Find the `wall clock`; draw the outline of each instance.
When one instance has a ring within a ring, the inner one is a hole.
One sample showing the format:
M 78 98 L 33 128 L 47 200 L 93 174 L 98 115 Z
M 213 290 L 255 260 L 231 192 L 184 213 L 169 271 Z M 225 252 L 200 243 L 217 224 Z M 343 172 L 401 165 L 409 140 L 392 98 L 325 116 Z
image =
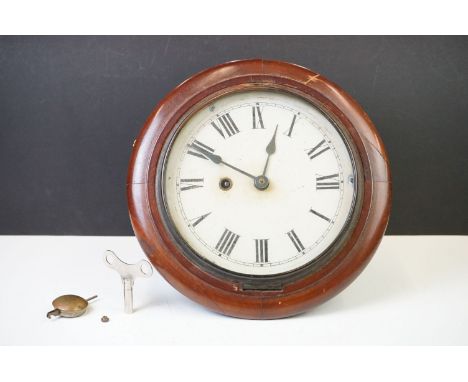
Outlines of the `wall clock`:
M 148 258 L 167 281 L 183 294 L 214 311 L 230 316 L 257 319 L 281 318 L 301 313 L 337 294 L 355 279 L 371 258 L 383 235 L 389 218 L 391 194 L 391 182 L 387 156 L 381 140 L 370 119 L 356 102 L 340 88 L 320 75 L 297 65 L 276 61 L 246 60 L 226 63 L 206 70 L 185 81 L 166 96 L 153 111 L 135 142 L 130 164 L 127 187 L 130 217 L 135 234 Z

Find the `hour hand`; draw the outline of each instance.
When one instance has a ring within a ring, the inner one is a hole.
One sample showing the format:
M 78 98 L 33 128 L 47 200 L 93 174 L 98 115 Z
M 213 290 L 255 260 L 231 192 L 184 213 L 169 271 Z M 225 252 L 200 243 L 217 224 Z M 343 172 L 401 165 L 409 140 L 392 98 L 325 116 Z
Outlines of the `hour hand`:
M 213 153 L 194 143 L 193 142 L 190 146 L 190 148 L 194 149 L 199 152 L 212 161 L 217 164 L 221 164 L 223 162 L 222 157 Z
M 223 164 L 226 166 L 231 168 L 236 171 L 253 179 L 257 178 L 256 177 L 232 165 L 228 163 L 224 162 L 221 156 L 215 154 L 200 146 L 196 144 L 192 143 L 190 146 L 191 148 L 196 150 L 205 156 L 209 159 L 216 164 Z

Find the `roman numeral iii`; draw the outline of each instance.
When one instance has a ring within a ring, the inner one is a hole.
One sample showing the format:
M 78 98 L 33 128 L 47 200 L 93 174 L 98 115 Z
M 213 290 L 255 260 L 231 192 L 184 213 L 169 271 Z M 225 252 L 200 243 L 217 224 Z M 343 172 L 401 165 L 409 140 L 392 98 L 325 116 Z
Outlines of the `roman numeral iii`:
M 240 236 L 232 232 L 227 229 L 225 229 L 215 248 L 220 252 L 227 256 L 229 256 L 230 255 L 238 240 Z
M 295 247 L 298 252 L 300 252 L 304 250 L 305 248 L 300 240 L 294 231 L 295 230 L 290 230 L 292 231 L 287 232 L 287 234 L 289 238 Z
M 180 190 L 183 191 L 199 188 L 203 187 L 204 183 L 204 178 L 192 178 L 188 179 L 180 179 Z
M 331 174 L 333 175 L 321 176 L 317 176 L 316 179 L 316 190 L 318 190 L 339 189 L 339 174 Z
M 256 106 L 253 106 L 252 108 L 253 128 L 254 129 L 260 128 L 263 129 L 265 128 L 263 122 L 263 120 L 259 104 L 257 102 Z
M 257 263 L 267 263 L 268 261 L 268 239 L 255 239 L 256 260 Z
M 215 150 L 199 141 L 196 140 L 195 139 L 191 145 L 189 145 L 189 149 L 186 153 L 202 159 L 208 160 L 208 158 L 202 154 L 199 150 L 203 152 L 204 151 L 214 152 Z
M 325 143 L 327 141 L 323 140 L 307 152 L 307 154 L 311 160 L 330 149 L 330 147 L 326 146 Z
M 239 130 L 228 112 L 227 114 L 221 116 L 217 118 L 216 123 L 214 120 L 211 124 L 220 135 L 225 139 L 227 138 L 225 137 L 230 137 L 235 134 L 239 133 Z

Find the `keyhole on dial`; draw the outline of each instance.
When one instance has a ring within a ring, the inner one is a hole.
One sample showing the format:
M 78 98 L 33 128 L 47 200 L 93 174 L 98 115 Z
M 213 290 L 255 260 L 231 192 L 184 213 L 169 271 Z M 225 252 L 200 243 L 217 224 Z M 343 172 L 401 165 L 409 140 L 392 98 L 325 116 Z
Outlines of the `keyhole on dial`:
M 224 191 L 231 189 L 232 185 L 232 180 L 226 177 L 224 178 L 222 178 L 219 183 L 220 188 Z

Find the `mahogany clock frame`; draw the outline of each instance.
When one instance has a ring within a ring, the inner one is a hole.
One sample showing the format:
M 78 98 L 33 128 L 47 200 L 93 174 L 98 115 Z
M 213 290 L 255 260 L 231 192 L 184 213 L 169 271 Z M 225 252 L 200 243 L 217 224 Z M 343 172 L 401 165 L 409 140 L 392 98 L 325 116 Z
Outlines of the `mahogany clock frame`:
M 171 91 L 157 106 L 149 117 L 135 142 L 130 162 L 127 184 L 127 193 L 130 218 L 136 236 L 147 257 L 167 281 L 184 295 L 214 311 L 230 316 L 253 319 L 271 319 L 296 315 L 334 296 L 351 283 L 367 265 L 381 240 L 389 220 L 391 201 L 391 178 L 388 158 L 382 142 L 372 122 L 356 101 L 335 84 L 320 75 L 300 66 L 284 62 L 255 59 L 231 62 L 211 68 L 193 76 Z M 162 205 L 157 199 L 158 169 L 164 159 L 164 147 L 177 129 L 183 127 L 183 121 L 195 112 L 220 96 L 235 91 L 266 88 L 287 92 L 300 96 L 320 109 L 337 125 L 352 144 L 354 159 L 359 169 L 359 202 L 356 206 L 354 222 L 331 257 L 316 266 L 311 271 L 282 284 L 280 288 L 247 288 L 235 278 L 211 272 L 190 258 L 168 230 Z

